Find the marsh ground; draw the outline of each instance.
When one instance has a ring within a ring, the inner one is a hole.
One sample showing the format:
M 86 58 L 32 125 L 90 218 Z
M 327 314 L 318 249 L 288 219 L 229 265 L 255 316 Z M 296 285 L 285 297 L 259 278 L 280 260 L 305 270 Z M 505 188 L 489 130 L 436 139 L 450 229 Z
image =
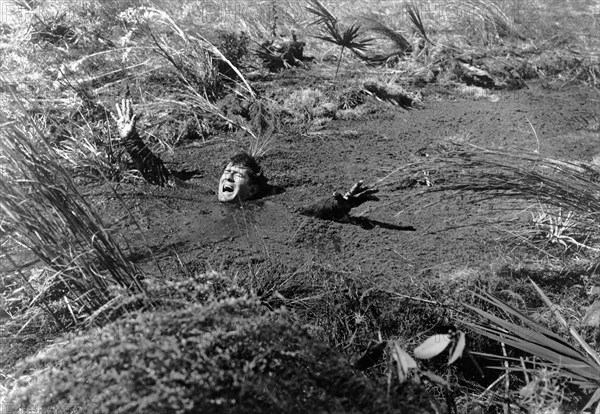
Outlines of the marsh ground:
M 272 141 L 268 153 L 261 158 L 264 169 L 273 184 L 283 187 L 285 192 L 239 206 L 225 206 L 216 202 L 214 190 L 224 161 L 239 149 L 238 143 L 224 138 L 202 144 L 194 143 L 180 147 L 164 158 L 172 170 L 196 170 L 200 174 L 187 182 L 187 188 L 165 189 L 143 184 L 121 186 L 121 194 L 147 232 L 145 236 L 149 246 L 165 267 L 180 266 L 172 259 L 175 252 L 188 271 L 203 271 L 211 268 L 245 270 L 267 263 L 292 270 L 311 264 L 342 272 L 365 273 L 402 286 L 413 278 L 450 277 L 457 272 L 502 264 L 514 248 L 507 235 L 531 221 L 527 203 L 517 207 L 496 200 L 480 200 L 468 192 L 459 195 L 431 194 L 415 196 L 429 180 L 435 185 L 435 171 L 412 186 L 402 186 L 393 173 L 396 169 L 426 156 L 428 151 L 442 143 L 457 140 L 488 148 L 503 147 L 520 148 L 563 159 L 591 162 L 599 153 L 600 136 L 581 121 L 595 114 L 600 104 L 600 92 L 584 86 L 548 87 L 538 82 L 518 91 L 500 91 L 491 98 L 464 97 L 449 88 L 432 87 L 422 90 L 423 100 L 416 108 L 406 109 L 382 103 L 373 103 L 375 110 L 357 120 L 331 120 L 327 125 L 305 134 L 282 134 Z M 297 209 L 360 180 L 379 186 L 381 201 L 370 203 L 352 212 L 375 222 L 370 230 L 354 224 L 324 221 L 299 215 Z M 143 258 L 144 247 L 140 237 L 133 237 L 133 249 Z M 126 234 L 136 235 L 136 226 L 121 227 Z M 277 89 L 279 80 L 275 79 L 265 87 Z M 103 198 L 103 191 L 94 191 L 94 197 Z
M 314 37 L 320 33 L 303 3 L 275 1 L 253 5 L 240 19 L 237 1 L 206 9 L 207 2 L 180 4 L 172 19 L 165 12 L 174 2 L 161 2 L 152 11 L 137 4 L 82 2 L 78 11 L 58 14 L 28 3 L 28 27 L 2 26 L 3 79 L 1 108 L 7 124 L 22 119 L 26 131 L 40 130 L 84 197 L 96 211 L 129 260 L 142 267 L 148 284 L 170 281 L 194 292 L 188 284 L 215 269 L 230 277 L 273 311 L 285 304 L 298 324 L 320 344 L 327 343 L 347 369 L 376 341 L 396 341 L 410 351 L 428 335 L 462 322 L 452 306 L 473 299 L 466 290 L 479 286 L 502 295 L 514 305 L 556 328 L 551 316 L 526 281 L 532 275 L 597 349 L 597 328 L 579 326 L 584 313 L 593 305 L 598 284 L 596 245 L 562 245 L 533 217 L 551 207 L 531 199 L 498 197 L 470 191 L 436 191 L 447 177 L 425 160 L 437 149 L 457 144 L 537 152 L 541 157 L 598 165 L 600 158 L 598 66 L 596 54 L 598 11 L 596 2 L 538 3 L 472 1 L 450 2 L 447 10 L 436 2 L 421 2 L 426 31 L 435 42 L 426 45 L 418 27 L 411 26 L 402 3 L 377 1 L 368 17 L 355 2 L 328 4 L 346 26 L 359 20 L 372 33 L 382 34 L 369 25 L 376 20 L 403 34 L 416 50 L 384 65 L 367 64 L 346 50 L 337 75 L 339 48 Z M 0 305 L 10 312 L 6 333 L 15 334 L 0 356 L 3 391 L 14 384 L 15 363 L 52 343 L 69 343 L 40 304 L 48 304 L 65 320 L 67 333 L 85 332 L 86 301 L 54 280 L 60 272 L 70 276 L 71 267 L 55 268 L 50 260 L 43 271 L 40 261 L 4 277 Z M 143 137 L 172 171 L 195 172 L 180 186 L 162 188 L 145 183 L 118 150 L 114 123 L 108 113 L 123 96 L 130 96 L 142 117 L 138 125 Z M 214 190 L 227 159 L 240 150 L 256 151 L 269 181 L 286 191 L 240 205 L 219 205 Z M 379 189 L 380 201 L 368 203 L 352 211 L 365 225 L 320 220 L 300 215 L 298 209 L 360 180 Z M 274 27 L 289 37 L 293 29 L 306 43 L 306 52 L 316 58 L 299 67 L 269 73 L 252 52 Z M 470 412 L 469 400 L 488 412 L 499 412 L 506 397 L 499 390 L 495 401 L 479 398 L 496 375 L 474 385 L 468 363 L 460 360 L 456 371 L 439 361 L 425 365 L 442 375 L 456 374 L 461 412 Z M 191 36 L 201 32 L 228 52 L 244 51 L 239 67 L 257 95 L 239 81 L 234 85 L 219 76 L 212 45 Z M 11 234 L 14 224 L 3 227 L 2 253 L 29 265 L 34 256 L 14 242 L 25 234 Z M 364 373 L 352 372 L 353 378 L 373 380 L 377 395 L 384 395 L 386 375 L 394 366 L 389 358 Z M 411 105 L 400 105 L 373 93 L 373 83 L 411 98 Z M 500 353 L 498 346 L 468 333 L 472 349 Z M 522 412 L 533 406 L 519 397 L 522 381 L 513 379 L 511 394 Z M 247 106 L 258 103 L 268 126 L 257 125 Z M 177 305 L 202 310 L 197 298 L 185 296 Z M 179 298 L 182 291 L 160 291 L 154 299 Z M 565 386 L 574 406 L 581 405 L 581 393 Z M 87 252 L 71 249 L 73 263 Z M 252 40 L 251 47 L 238 36 L 243 30 Z M 14 263 L 2 262 L 2 271 L 14 269 Z M 63 241 L 68 248 L 71 233 L 66 229 Z M 551 394 L 548 405 L 564 402 Z M 441 402 L 440 391 L 430 393 Z M 429 165 L 424 171 L 410 166 Z

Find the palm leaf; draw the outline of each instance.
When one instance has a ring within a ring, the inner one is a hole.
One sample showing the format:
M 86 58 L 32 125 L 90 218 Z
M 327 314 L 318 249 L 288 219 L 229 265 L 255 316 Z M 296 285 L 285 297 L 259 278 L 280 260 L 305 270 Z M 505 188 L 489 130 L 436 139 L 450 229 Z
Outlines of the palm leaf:
M 595 361 L 598 366 L 600 366 L 600 358 L 598 355 L 583 339 L 575 330 L 572 326 L 570 326 L 555 306 L 540 288 L 533 280 L 529 279 L 532 284 L 540 296 L 546 304 L 552 311 L 557 319 L 565 329 L 567 329 L 571 335 L 580 345 L 584 349 L 588 355 L 590 357 Z
M 341 33 L 329 23 L 326 23 L 327 33 L 328 34 L 315 36 L 314 37 L 337 45 L 344 48 L 359 50 L 364 50 L 371 44 L 374 39 L 370 38 L 367 39 L 357 40 L 360 35 L 360 25 L 355 24 L 345 30 Z
M 472 354 L 488 359 L 511 362 L 516 365 L 506 367 L 504 366 L 490 366 L 489 369 L 495 369 L 503 371 L 507 371 L 518 373 L 523 373 L 523 364 L 529 369 L 533 370 L 546 369 L 552 371 L 556 371 L 556 366 L 554 363 L 548 362 L 535 358 L 532 360 L 487 353 L 481 352 L 472 352 Z M 582 389 L 598 389 L 598 386 L 589 382 L 588 378 L 573 372 L 563 370 L 560 372 L 562 376 L 570 380 L 573 384 L 577 385 Z
M 541 362 L 536 362 L 537 367 L 544 367 L 555 370 L 584 389 L 596 389 L 600 387 L 600 365 L 596 353 L 579 337 L 584 344 L 580 343 L 586 352 L 582 352 L 563 338 L 501 300 L 486 292 L 473 293 L 480 299 L 515 319 L 518 323 L 509 320 L 492 314 L 472 305 L 464 305 L 482 318 L 485 322 L 470 322 L 464 323 L 475 332 L 479 334 L 530 354 L 541 360 Z M 520 359 L 478 353 L 480 355 L 519 363 Z M 534 282 L 536 288 L 548 305 L 552 305 L 548 298 Z
M 369 22 L 369 30 L 380 34 L 391 40 L 402 53 L 410 53 L 412 50 L 412 46 L 408 40 L 400 33 L 390 28 L 380 21 L 375 18 L 369 18 L 365 19 Z
M 432 43 L 429 39 L 422 21 L 420 13 L 416 5 L 410 4 L 406 6 L 407 12 L 411 21 L 415 27 L 417 31 L 427 42 Z
M 365 50 L 372 42 L 374 39 L 370 38 L 361 40 L 357 40 L 361 33 L 360 32 L 361 26 L 355 24 L 345 30 L 342 35 L 342 46 L 351 49 Z
M 317 20 L 316 20 L 308 25 L 314 25 L 330 23 L 337 25 L 338 20 L 322 3 L 317 0 L 307 0 L 310 6 L 306 7 L 307 11 L 317 16 Z

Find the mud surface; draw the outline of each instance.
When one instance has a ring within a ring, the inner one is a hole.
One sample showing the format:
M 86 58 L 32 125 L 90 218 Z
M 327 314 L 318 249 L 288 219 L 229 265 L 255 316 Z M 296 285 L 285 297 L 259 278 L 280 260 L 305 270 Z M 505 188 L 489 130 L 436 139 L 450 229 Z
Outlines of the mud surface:
M 103 189 L 87 189 L 94 202 L 117 232 L 124 234 L 131 244 L 129 253 L 136 261 L 151 263 L 150 248 L 163 268 L 169 270 L 201 271 L 211 268 L 236 272 L 275 266 L 291 273 L 307 266 L 318 266 L 337 272 L 352 272 L 402 282 L 418 277 L 439 277 L 466 268 L 485 268 L 511 252 L 503 241 L 508 233 L 501 224 L 519 216 L 514 210 L 508 211 L 497 201 L 475 201 L 467 194 L 452 198 L 438 193 L 417 198 L 409 197 L 411 190 L 394 190 L 392 186 L 381 186 L 381 201 L 368 203 L 355 210 L 353 215 L 363 215 L 377 224 L 371 230 L 355 225 L 324 221 L 299 215 L 295 209 L 339 190 L 344 190 L 359 179 L 372 184 L 397 168 L 426 153 L 428 147 L 445 140 L 466 140 L 478 146 L 538 149 L 542 154 L 567 159 L 591 161 L 600 151 L 600 135 L 592 130 L 585 120 L 599 119 L 600 93 L 596 90 L 574 86 L 555 90 L 531 83 L 527 89 L 497 93 L 494 99 L 462 97 L 439 88 L 423 89 L 423 101 L 418 108 L 407 110 L 382 103 L 374 114 L 352 121 L 333 120 L 322 129 L 303 135 L 278 136 L 273 140 L 270 151 L 260 160 L 271 182 L 287 189 L 284 193 L 236 206 L 222 205 L 217 202 L 215 193 L 217 181 L 225 161 L 239 149 L 239 143 L 225 137 L 176 149 L 174 154 L 161 154 L 170 169 L 197 169 L 202 175 L 187 182 L 187 188 L 158 188 L 144 183 L 121 185 L 117 191 L 138 221 L 135 225 Z

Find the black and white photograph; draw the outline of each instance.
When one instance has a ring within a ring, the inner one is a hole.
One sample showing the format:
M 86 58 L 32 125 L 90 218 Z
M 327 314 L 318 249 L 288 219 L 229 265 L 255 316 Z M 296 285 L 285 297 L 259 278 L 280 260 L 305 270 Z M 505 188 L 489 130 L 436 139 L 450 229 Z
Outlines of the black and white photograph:
M 0 414 L 258 414 L 313 413 L 358 414 L 600 414 L 600 0 L 0 0 Z

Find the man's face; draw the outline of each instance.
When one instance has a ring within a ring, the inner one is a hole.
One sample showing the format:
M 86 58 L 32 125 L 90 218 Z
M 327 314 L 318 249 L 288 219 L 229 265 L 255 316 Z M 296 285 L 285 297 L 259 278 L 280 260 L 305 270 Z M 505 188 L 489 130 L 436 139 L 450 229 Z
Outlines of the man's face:
M 226 167 L 219 181 L 218 196 L 218 200 L 221 202 L 244 201 L 254 196 L 256 192 L 257 188 L 256 184 L 252 182 L 249 169 L 242 166 L 236 165 L 229 163 Z

